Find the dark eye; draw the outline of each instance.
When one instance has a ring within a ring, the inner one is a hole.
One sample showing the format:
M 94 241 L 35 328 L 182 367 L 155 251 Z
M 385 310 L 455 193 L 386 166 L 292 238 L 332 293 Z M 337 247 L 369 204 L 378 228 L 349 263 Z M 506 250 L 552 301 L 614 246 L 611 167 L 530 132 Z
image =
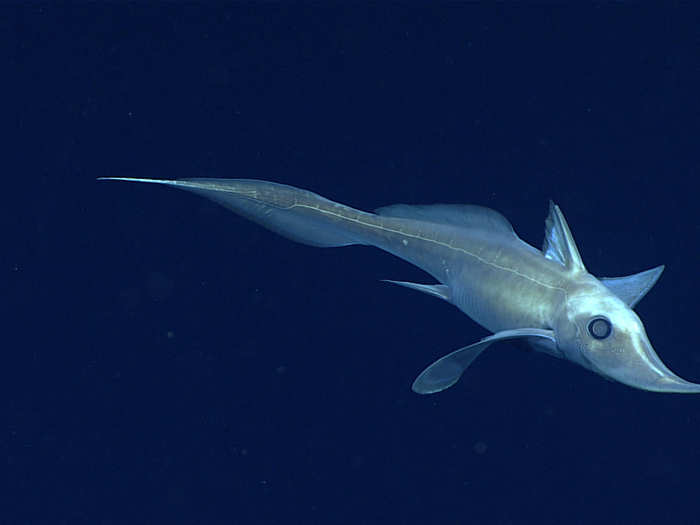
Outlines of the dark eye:
M 607 338 L 611 334 L 612 330 L 612 326 L 609 320 L 604 317 L 596 317 L 589 321 L 587 328 L 590 335 L 594 338 L 600 340 Z

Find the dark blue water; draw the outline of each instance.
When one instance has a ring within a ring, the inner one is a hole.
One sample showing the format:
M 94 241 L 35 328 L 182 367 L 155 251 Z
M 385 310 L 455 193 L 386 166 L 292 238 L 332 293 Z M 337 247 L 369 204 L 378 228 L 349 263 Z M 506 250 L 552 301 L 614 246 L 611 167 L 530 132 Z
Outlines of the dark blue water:
M 310 524 L 697 523 L 698 472 L 700 468 L 700 397 L 652 394 L 612 383 L 565 362 L 506 345 L 485 353 L 457 386 L 437 396 L 416 396 L 409 388 L 417 373 L 435 358 L 486 335 L 484 331 L 452 307 L 433 298 L 381 283 L 380 279 L 430 281 L 418 269 L 371 248 L 316 249 L 294 244 L 197 197 L 166 188 L 94 181 L 97 176 L 261 178 L 295 185 L 365 210 L 392 203 L 476 203 L 501 210 L 525 240 L 540 247 L 548 198 L 562 206 L 590 272 L 600 276 L 624 275 L 666 263 L 659 285 L 637 307 L 659 356 L 683 378 L 700 381 L 697 302 L 700 51 L 697 11 L 619 6 L 576 10 L 557 7 L 289 7 L 256 4 L 236 7 L 134 6 L 3 8 L 4 168 L 4 341 L 2 356 L 2 470 L 7 481 L 0 497 L 0 522 L 11 524 Z

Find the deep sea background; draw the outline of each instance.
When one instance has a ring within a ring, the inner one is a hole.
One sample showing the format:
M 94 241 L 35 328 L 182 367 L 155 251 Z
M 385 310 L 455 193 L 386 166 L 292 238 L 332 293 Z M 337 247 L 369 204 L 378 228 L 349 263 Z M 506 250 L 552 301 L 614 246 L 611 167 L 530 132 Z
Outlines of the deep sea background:
M 2 490 L 0 494 L 0 524 L 342 524 L 699 523 L 700 397 L 647 393 L 612 383 L 571 364 L 506 345 L 485 353 L 457 386 L 439 395 L 420 397 L 409 390 L 414 377 L 432 360 L 487 334 L 446 302 L 379 282 L 383 279 L 431 282 L 419 269 L 372 248 L 316 249 L 292 243 L 194 195 L 162 187 L 96 181 L 97 176 L 261 178 L 298 186 L 364 210 L 394 203 L 474 203 L 492 207 L 507 215 L 522 238 L 539 248 L 550 197 L 563 208 L 590 272 L 615 277 L 666 264 L 660 283 L 637 307 L 657 352 L 674 372 L 700 382 L 697 328 L 700 138 L 700 20 L 697 9 L 599 5 L 583 9 L 549 5 L 448 5 L 418 8 L 408 4 L 246 4 L 228 5 L 129 4 L 0 7 L 3 126 L 3 346 L 0 368 Z

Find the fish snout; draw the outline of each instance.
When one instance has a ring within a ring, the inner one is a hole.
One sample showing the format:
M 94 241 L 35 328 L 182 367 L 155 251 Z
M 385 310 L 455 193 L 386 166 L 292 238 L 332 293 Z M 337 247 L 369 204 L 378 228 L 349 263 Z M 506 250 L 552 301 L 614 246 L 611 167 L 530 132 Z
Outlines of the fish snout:
M 693 383 L 685 380 L 675 374 L 662 362 L 649 341 L 645 333 L 641 332 L 627 338 L 621 346 L 613 346 L 606 351 L 594 352 L 586 356 L 594 369 L 600 374 L 632 387 L 649 391 L 667 393 L 700 393 L 700 384 Z

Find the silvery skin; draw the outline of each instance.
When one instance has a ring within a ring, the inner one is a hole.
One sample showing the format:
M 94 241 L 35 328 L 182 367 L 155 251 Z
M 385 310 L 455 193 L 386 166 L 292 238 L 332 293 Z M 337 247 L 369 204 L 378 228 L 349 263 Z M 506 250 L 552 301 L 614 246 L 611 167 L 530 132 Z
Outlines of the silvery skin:
M 193 179 L 165 180 L 115 177 L 101 179 L 162 184 L 202 195 L 253 221 L 294 241 L 317 247 L 335 247 L 353 245 L 375 246 L 411 263 L 433 276 L 437 284 L 421 284 L 399 281 L 387 281 L 446 300 L 494 334 L 449 354 L 427 367 L 414 381 L 412 390 L 423 395 L 438 392 L 454 385 L 478 355 L 496 341 L 525 340 L 537 350 L 571 361 L 605 377 L 639 389 L 657 392 L 700 393 L 700 386 L 678 377 L 664 365 L 651 346 L 641 321 L 632 309 L 654 285 L 663 271 L 663 266 L 625 277 L 598 279 L 587 272 L 566 221 L 559 207 L 550 202 L 543 249 L 539 250 L 520 240 L 505 217 L 491 209 L 470 205 L 392 205 L 367 213 L 329 200 L 309 191 L 271 182 L 243 179 Z

